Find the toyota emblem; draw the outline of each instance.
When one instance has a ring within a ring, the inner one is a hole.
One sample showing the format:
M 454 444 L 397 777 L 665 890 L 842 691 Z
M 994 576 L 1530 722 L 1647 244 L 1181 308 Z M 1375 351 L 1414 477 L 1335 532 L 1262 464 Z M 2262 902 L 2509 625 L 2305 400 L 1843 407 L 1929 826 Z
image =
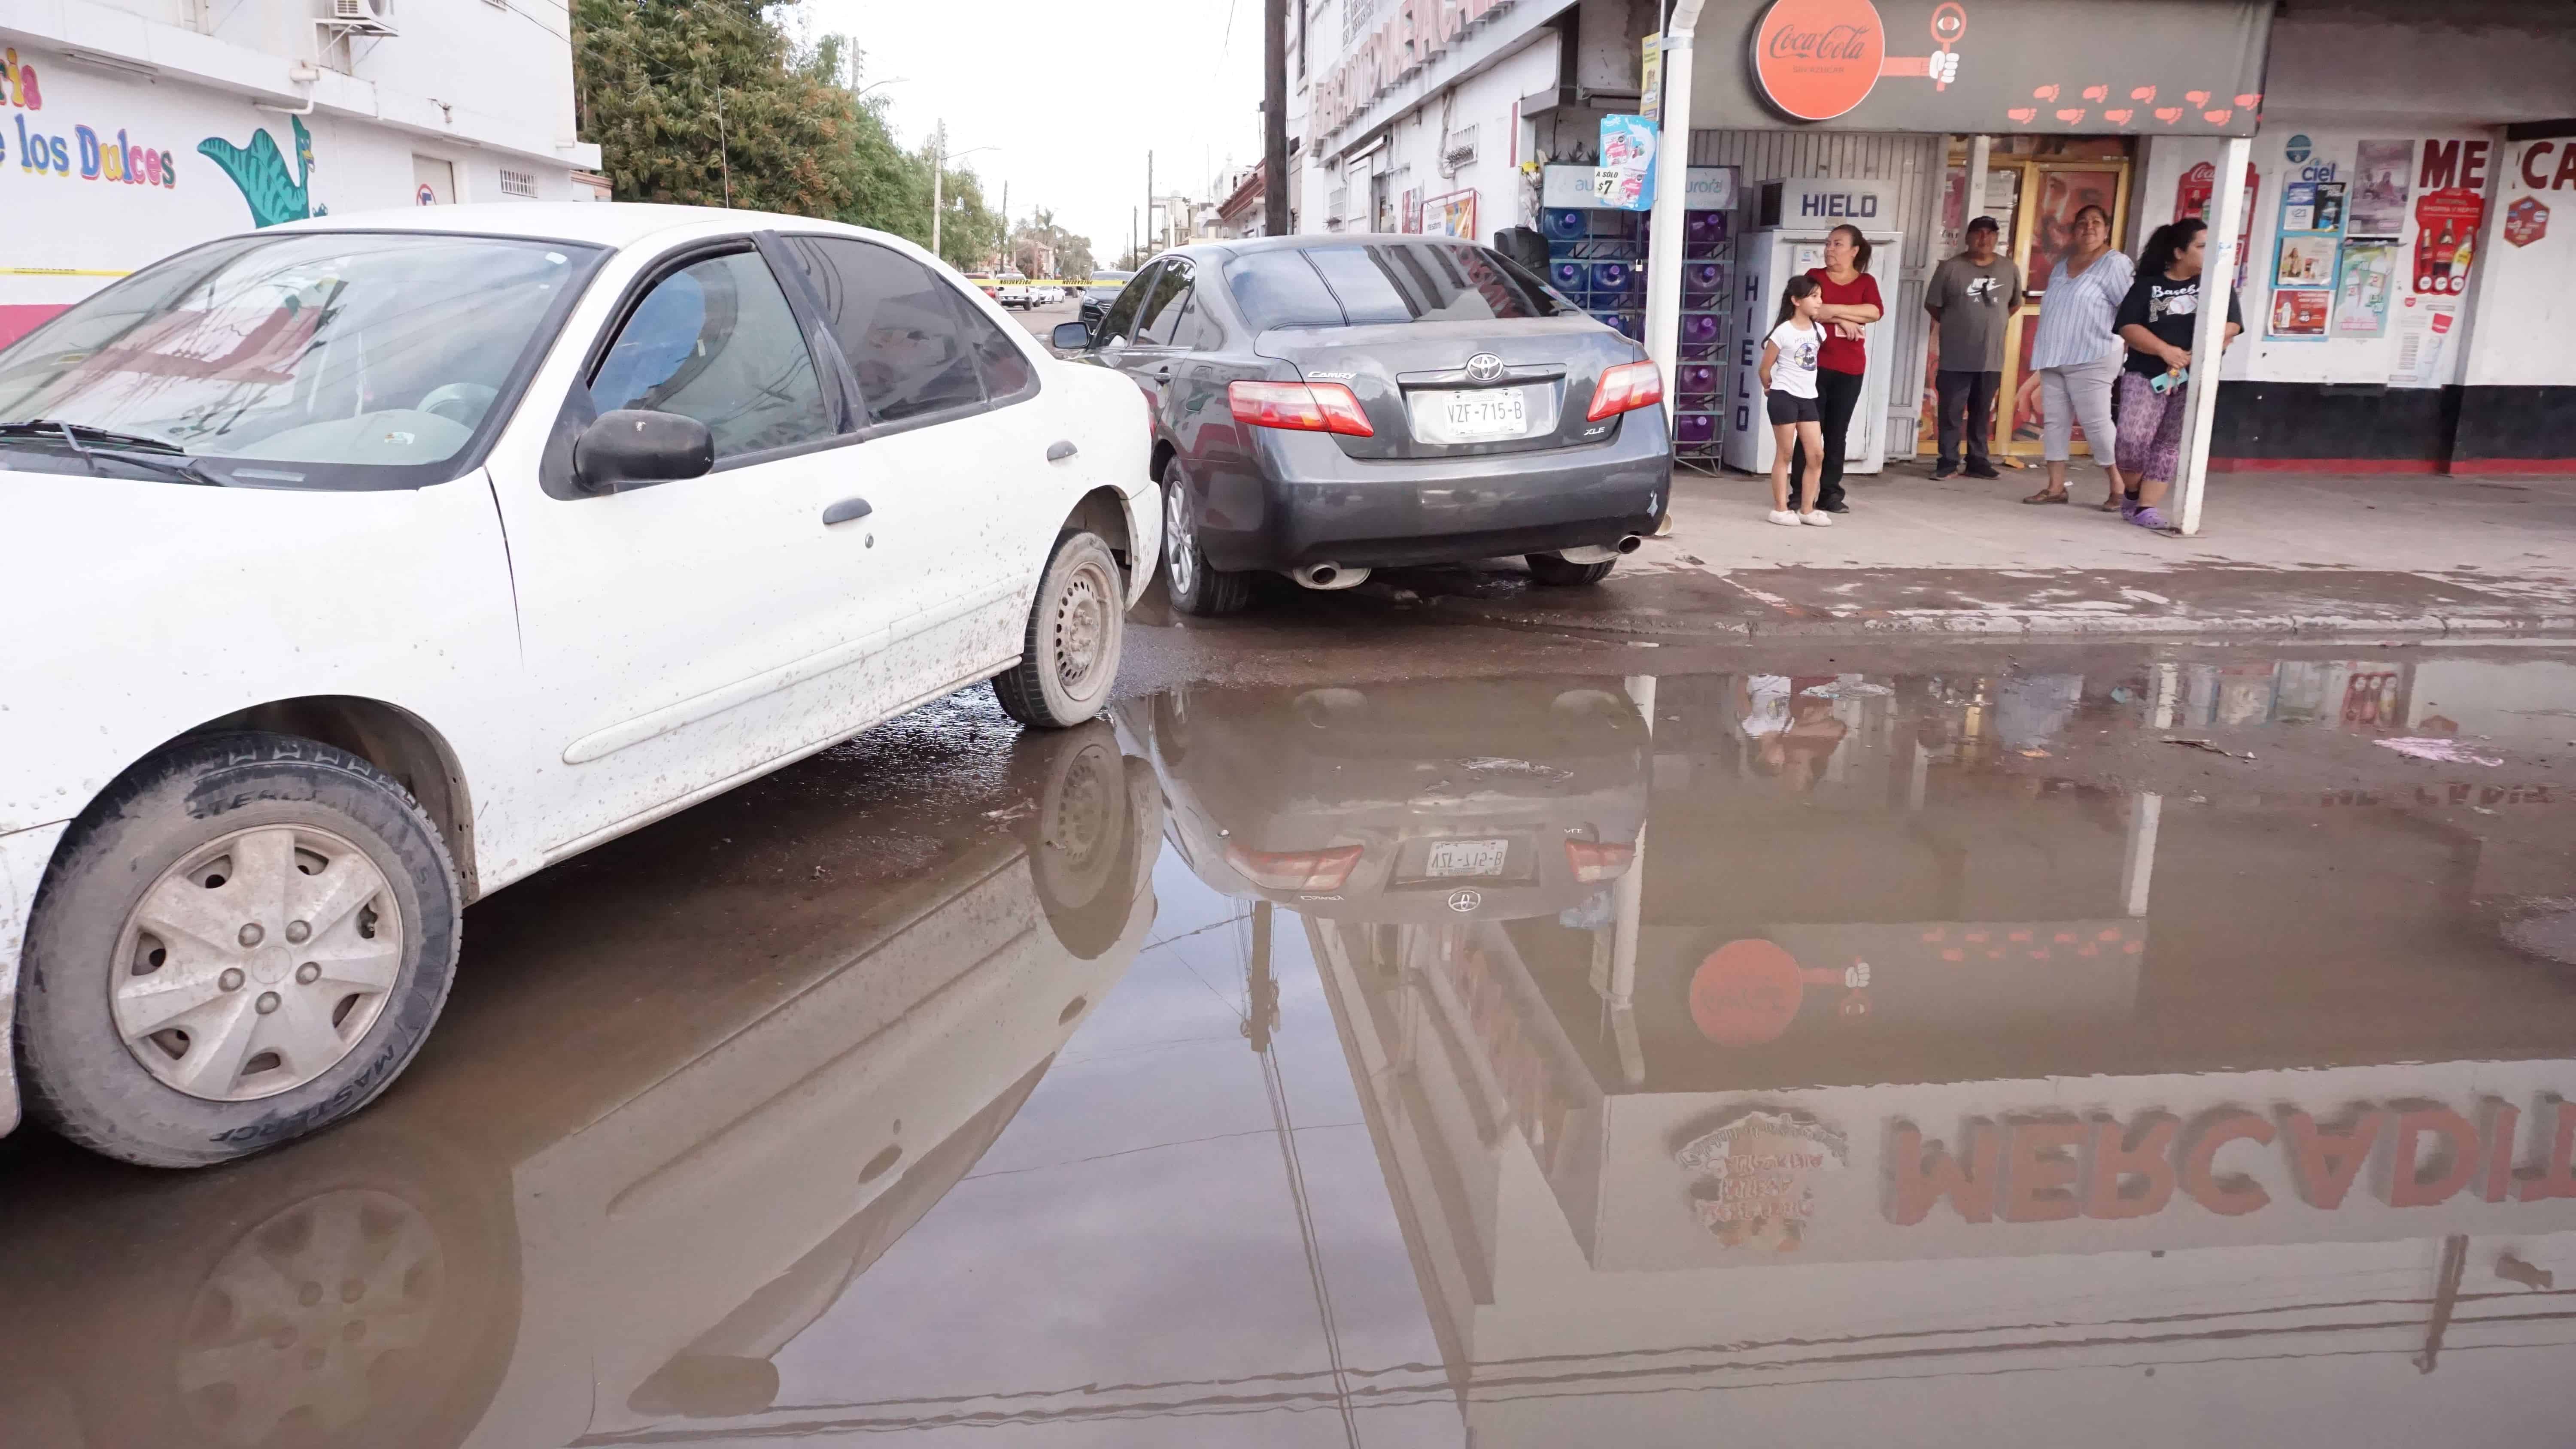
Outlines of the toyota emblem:
M 1468 359 L 1465 365 L 1465 372 L 1470 380 L 1478 382 L 1493 382 L 1503 375 L 1503 364 L 1499 358 L 1489 353 L 1479 353 Z
M 1452 911 L 1460 913 L 1470 913 L 1478 909 L 1483 903 L 1483 897 L 1479 891 L 1472 889 L 1461 889 L 1452 893 L 1447 900 L 1447 905 Z

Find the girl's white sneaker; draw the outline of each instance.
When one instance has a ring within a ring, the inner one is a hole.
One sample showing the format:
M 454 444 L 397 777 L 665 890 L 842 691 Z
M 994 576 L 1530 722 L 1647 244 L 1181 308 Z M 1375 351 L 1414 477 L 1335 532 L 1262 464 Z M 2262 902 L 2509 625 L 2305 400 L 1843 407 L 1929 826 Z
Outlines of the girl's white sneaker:
M 1777 525 L 1795 527 L 1800 523 L 1799 514 L 1785 510 L 1774 510 L 1767 515 L 1768 522 Z
M 1821 511 L 1810 511 L 1794 515 L 1799 523 L 1812 526 L 1829 527 L 1834 524 L 1831 516 Z

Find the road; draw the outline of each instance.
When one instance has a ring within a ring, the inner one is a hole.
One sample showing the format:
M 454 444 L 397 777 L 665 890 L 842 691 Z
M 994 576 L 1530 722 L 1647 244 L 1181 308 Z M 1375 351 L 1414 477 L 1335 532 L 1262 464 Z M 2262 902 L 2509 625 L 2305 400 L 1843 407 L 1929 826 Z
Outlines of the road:
M 0 1146 L 0 1437 L 15 1446 L 856 1443 L 878 1431 L 1103 1445 L 1703 1443 L 1724 1414 L 1753 1442 L 2041 1443 L 2076 1423 L 2114 1444 L 2199 1442 L 2213 1413 L 2283 1445 L 2460 1441 L 2462 1424 L 2543 1443 L 2576 1403 L 2556 1363 L 2576 1261 L 2576 1191 L 2557 1094 L 2576 1085 L 2576 653 L 2560 649 L 1814 640 L 1660 646 L 1563 627 L 1464 620 L 1404 586 L 1357 595 L 1278 591 L 1213 625 L 1141 606 L 1113 719 L 1058 736 L 1024 735 L 973 689 L 477 903 L 449 1013 L 410 1074 L 354 1123 L 228 1169 L 175 1176 L 114 1167 L 26 1133 Z

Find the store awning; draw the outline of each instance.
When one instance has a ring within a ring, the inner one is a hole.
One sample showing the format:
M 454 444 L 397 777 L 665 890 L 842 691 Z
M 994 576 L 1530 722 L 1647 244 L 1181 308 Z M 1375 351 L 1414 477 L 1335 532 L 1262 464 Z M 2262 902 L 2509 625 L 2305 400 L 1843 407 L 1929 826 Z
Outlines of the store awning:
M 1878 131 L 2009 134 L 2017 131 L 2251 137 L 2258 125 L 2274 5 L 2271 0 L 1868 0 L 1712 0 L 1701 10 L 1689 116 L 1695 128 L 1791 126 Z

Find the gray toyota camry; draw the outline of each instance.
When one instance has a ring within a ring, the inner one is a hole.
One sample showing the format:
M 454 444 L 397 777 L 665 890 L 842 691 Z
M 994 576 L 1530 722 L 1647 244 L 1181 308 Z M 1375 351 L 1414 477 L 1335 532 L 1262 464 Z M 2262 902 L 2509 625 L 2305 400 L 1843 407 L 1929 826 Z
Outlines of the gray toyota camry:
M 1309 589 L 1350 588 L 1376 568 L 1522 555 L 1539 584 L 1595 583 L 1655 525 L 1670 482 L 1670 456 L 1659 372 L 1634 342 L 1591 318 L 1500 252 L 1464 241 L 1416 236 L 1336 234 L 1194 244 L 1161 254 L 1131 280 L 1094 326 L 1068 322 L 1055 329 L 1055 347 L 1133 377 L 1153 404 L 1153 469 L 1165 495 L 1165 577 L 1176 608 L 1205 616 L 1242 608 L 1256 572 L 1281 571 Z

